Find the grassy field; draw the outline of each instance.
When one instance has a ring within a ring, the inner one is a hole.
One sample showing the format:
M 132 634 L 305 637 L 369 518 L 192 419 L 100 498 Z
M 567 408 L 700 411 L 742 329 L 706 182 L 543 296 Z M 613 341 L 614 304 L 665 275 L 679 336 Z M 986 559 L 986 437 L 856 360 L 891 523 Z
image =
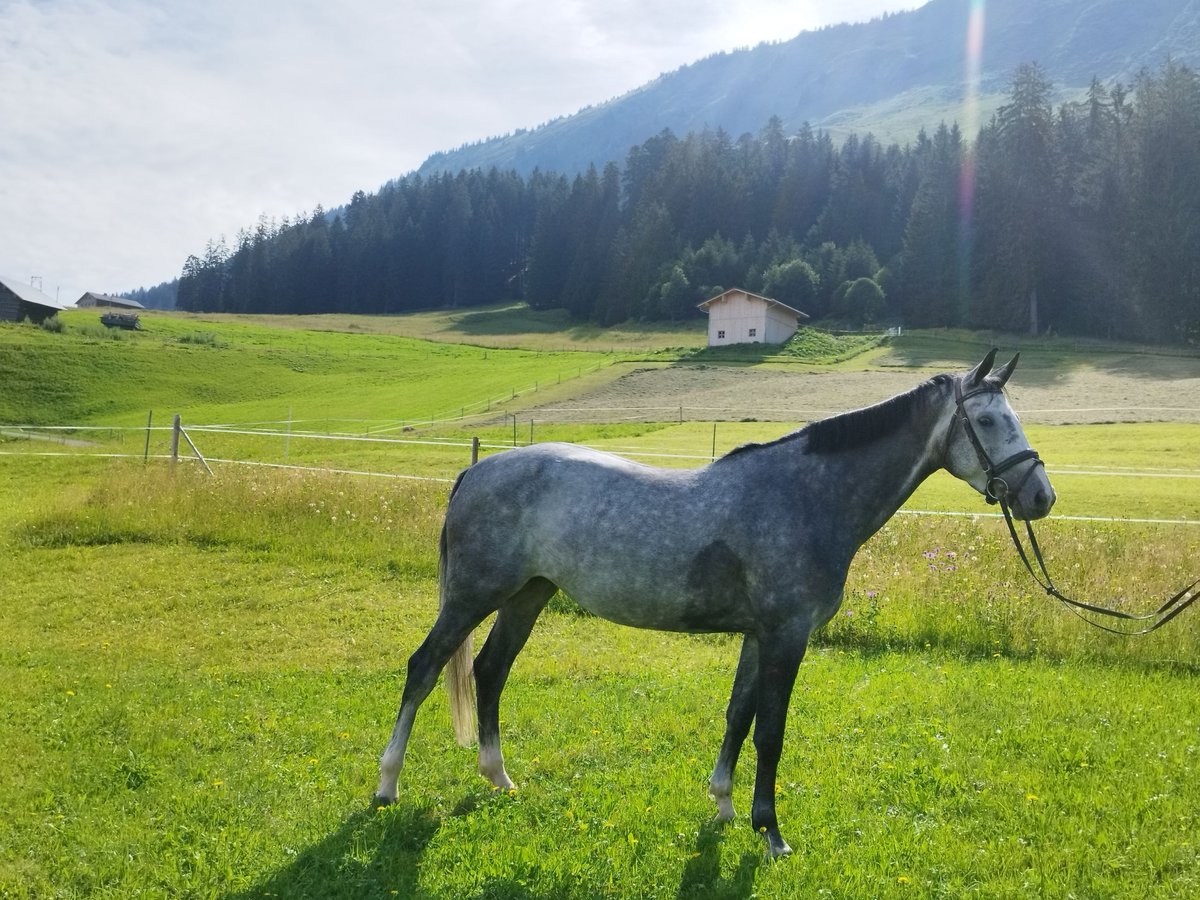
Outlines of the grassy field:
M 522 790 L 496 795 L 474 773 L 474 753 L 455 747 L 440 691 L 421 711 L 397 806 L 373 812 L 368 803 L 403 681 L 403 663 L 433 621 L 436 605 L 436 539 L 448 485 L 215 465 L 215 479 L 196 468 L 75 457 L 0 456 L 0 691 L 0 897 L 961 897 L 1194 897 L 1200 890 L 1198 759 L 1200 632 L 1190 612 L 1153 637 L 1127 641 L 1091 631 L 1029 584 L 996 519 L 900 515 L 865 547 L 852 570 L 844 610 L 816 638 L 797 683 L 777 789 L 781 820 L 796 857 L 769 865 L 747 819 L 754 752 L 748 743 L 735 792 L 738 822 L 717 828 L 704 788 L 721 736 L 737 641 L 632 631 L 581 615 L 568 600 L 555 599 L 517 663 L 502 709 L 509 769 Z M 287 403 L 327 418 L 379 416 L 365 401 L 416 370 L 424 406 L 462 405 L 520 376 L 538 381 L 569 361 L 585 369 L 608 354 L 494 353 L 380 335 L 328 334 L 159 317 L 117 355 L 99 334 L 49 335 L 30 329 L 0 329 L 2 377 L 49 385 L 0 417 L 144 424 L 144 409 L 184 397 L 214 421 L 272 418 Z M 1129 478 L 1115 471 L 1197 467 L 1200 425 L 1031 427 L 1030 435 L 1050 464 L 1064 515 L 1200 519 L 1200 478 Z M 1199 575 L 1200 527 L 1055 519 L 1038 529 L 1057 580 L 1073 594 L 1139 607 Z M 460 446 L 346 444 L 293 438 L 290 461 L 448 477 L 466 462 L 465 437 L 511 443 L 511 424 L 464 430 L 448 422 L 417 434 Z M 712 452 L 711 424 L 539 427 L 538 439 L 566 438 L 619 450 L 699 456 Z M 963 484 L 937 477 L 912 499 L 914 508 L 989 511 Z M 281 439 L 197 433 L 202 448 L 280 460 Z M 780 433 L 769 423 L 721 423 L 717 450 Z M 967 337 L 917 348 L 930 358 L 971 352 Z
M 284 421 L 290 409 L 297 422 L 314 423 L 325 430 L 352 430 L 358 420 L 421 420 L 454 416 L 469 407 L 478 412 L 489 402 L 500 405 L 521 394 L 544 393 L 611 364 L 608 354 L 525 350 L 495 350 L 385 335 L 303 330 L 237 322 L 205 322 L 182 316 L 146 315 L 142 332 L 112 332 L 92 324 L 94 312 L 63 313 L 67 332 L 56 335 L 28 325 L 0 325 L 0 379 L 7 387 L 0 395 L 0 423 L 144 425 L 148 410 L 184 411 L 190 423 Z

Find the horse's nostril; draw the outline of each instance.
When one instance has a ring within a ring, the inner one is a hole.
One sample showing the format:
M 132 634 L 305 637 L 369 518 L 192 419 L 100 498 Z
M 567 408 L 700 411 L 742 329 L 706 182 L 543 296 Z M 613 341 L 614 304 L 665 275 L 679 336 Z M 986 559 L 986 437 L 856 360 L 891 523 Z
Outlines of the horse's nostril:
M 1034 499 L 1036 505 L 1040 508 L 1049 507 L 1049 497 L 1044 489 L 1039 489 L 1036 493 Z

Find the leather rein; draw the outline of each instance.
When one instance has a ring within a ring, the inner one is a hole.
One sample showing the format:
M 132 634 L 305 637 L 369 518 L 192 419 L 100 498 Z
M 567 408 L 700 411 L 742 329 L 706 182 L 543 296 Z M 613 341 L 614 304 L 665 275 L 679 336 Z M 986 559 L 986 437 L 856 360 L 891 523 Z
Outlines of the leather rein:
M 1013 543 L 1024 565 L 1034 580 L 1051 596 L 1057 599 L 1084 622 L 1106 632 L 1127 636 L 1143 635 L 1155 631 L 1175 617 L 1200 597 L 1200 579 L 1194 581 L 1167 600 L 1154 611 L 1139 615 L 1075 600 L 1062 594 L 1053 583 L 1030 521 L 1024 519 L 1030 550 L 1037 565 L 1035 569 L 1017 531 L 1008 502 L 1008 495 L 1018 492 L 1037 467 L 1045 466 L 1038 453 L 1031 448 L 1013 454 L 995 464 L 982 444 L 964 407 L 964 401 L 974 396 L 990 393 L 1000 393 L 1002 389 L 991 386 L 980 386 L 963 393 L 961 380 L 955 380 L 956 413 L 951 428 L 951 435 L 955 425 L 961 425 L 979 460 L 987 479 L 984 492 L 987 502 L 1000 506 Z M 1097 614 L 1132 623 L 1151 623 L 1138 630 L 1129 630 L 1104 624 L 1087 617 L 1084 612 Z M 1015 487 L 1011 487 L 1001 475 L 1019 464 L 1029 460 L 1033 461 Z

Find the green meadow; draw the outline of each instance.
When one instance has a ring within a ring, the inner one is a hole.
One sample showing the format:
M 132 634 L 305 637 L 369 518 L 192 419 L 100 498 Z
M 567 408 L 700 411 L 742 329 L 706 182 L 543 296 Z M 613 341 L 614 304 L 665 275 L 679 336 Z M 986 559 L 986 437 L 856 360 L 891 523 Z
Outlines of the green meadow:
M 1193 897 L 1200 891 L 1200 693 L 1200 629 L 1192 611 L 1148 638 L 1124 639 L 1092 631 L 1029 583 L 1000 523 L 966 486 L 938 476 L 912 498 L 910 509 L 984 513 L 979 516 L 898 515 L 859 554 L 840 615 L 815 638 L 796 685 L 776 794 L 793 858 L 769 864 L 747 818 L 755 750 L 748 741 L 735 790 L 738 821 L 719 828 L 704 787 L 718 748 L 738 646 L 736 638 L 635 632 L 582 614 L 566 597 L 553 600 L 515 668 L 501 708 L 507 761 L 520 791 L 496 795 L 474 772 L 474 752 L 456 747 L 440 691 L 422 708 L 396 806 L 372 811 L 369 802 L 411 654 L 436 615 L 436 539 L 449 485 L 214 463 L 215 477 L 193 464 L 141 463 L 141 432 L 76 433 L 95 447 L 0 438 L 0 722 L 0 897 L 480 897 Z M 144 425 L 147 411 L 186 409 L 196 423 L 322 420 L 404 423 L 495 399 L 501 419 L 383 432 L 450 444 L 378 444 L 194 432 L 206 456 L 450 477 L 466 462 L 470 436 L 497 447 L 514 439 L 502 409 L 521 403 L 521 390 L 569 392 L 612 373 L 610 348 L 556 352 L 432 343 L 415 337 L 154 316 L 146 333 L 113 339 L 76 314 L 61 335 L 18 326 L 0 328 L 0 424 Z M 1078 596 L 1140 610 L 1199 575 L 1200 526 L 1102 519 L 1200 519 L 1200 478 L 1130 478 L 1117 471 L 1196 467 L 1200 425 L 1147 424 L 1029 428 L 1060 492 L 1060 507 L 1038 531 L 1059 586 Z M 539 427 L 536 439 L 574 439 L 672 465 L 700 465 L 714 448 L 711 423 Z M 716 452 L 787 430 L 767 423 L 721 423 Z M 927 358 L 974 352 L 961 335 L 950 348 L 918 335 Z M 131 459 L 96 459 L 96 451 L 129 451 Z

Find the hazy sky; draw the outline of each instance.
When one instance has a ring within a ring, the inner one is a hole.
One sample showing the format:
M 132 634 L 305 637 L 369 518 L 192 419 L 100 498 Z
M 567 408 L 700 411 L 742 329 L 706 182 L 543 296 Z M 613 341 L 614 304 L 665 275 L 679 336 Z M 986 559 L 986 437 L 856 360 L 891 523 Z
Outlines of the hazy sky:
M 114 292 L 175 278 L 189 253 L 201 254 L 206 240 L 252 226 L 261 214 L 276 217 L 346 203 L 356 189 L 372 190 L 417 168 L 431 153 L 542 122 L 616 96 L 715 51 L 790 38 L 801 31 L 922 5 L 924 0 L 325 0 L 0 0 L 0 274 L 26 282 L 40 275 L 45 293 L 71 303 L 87 290 Z

